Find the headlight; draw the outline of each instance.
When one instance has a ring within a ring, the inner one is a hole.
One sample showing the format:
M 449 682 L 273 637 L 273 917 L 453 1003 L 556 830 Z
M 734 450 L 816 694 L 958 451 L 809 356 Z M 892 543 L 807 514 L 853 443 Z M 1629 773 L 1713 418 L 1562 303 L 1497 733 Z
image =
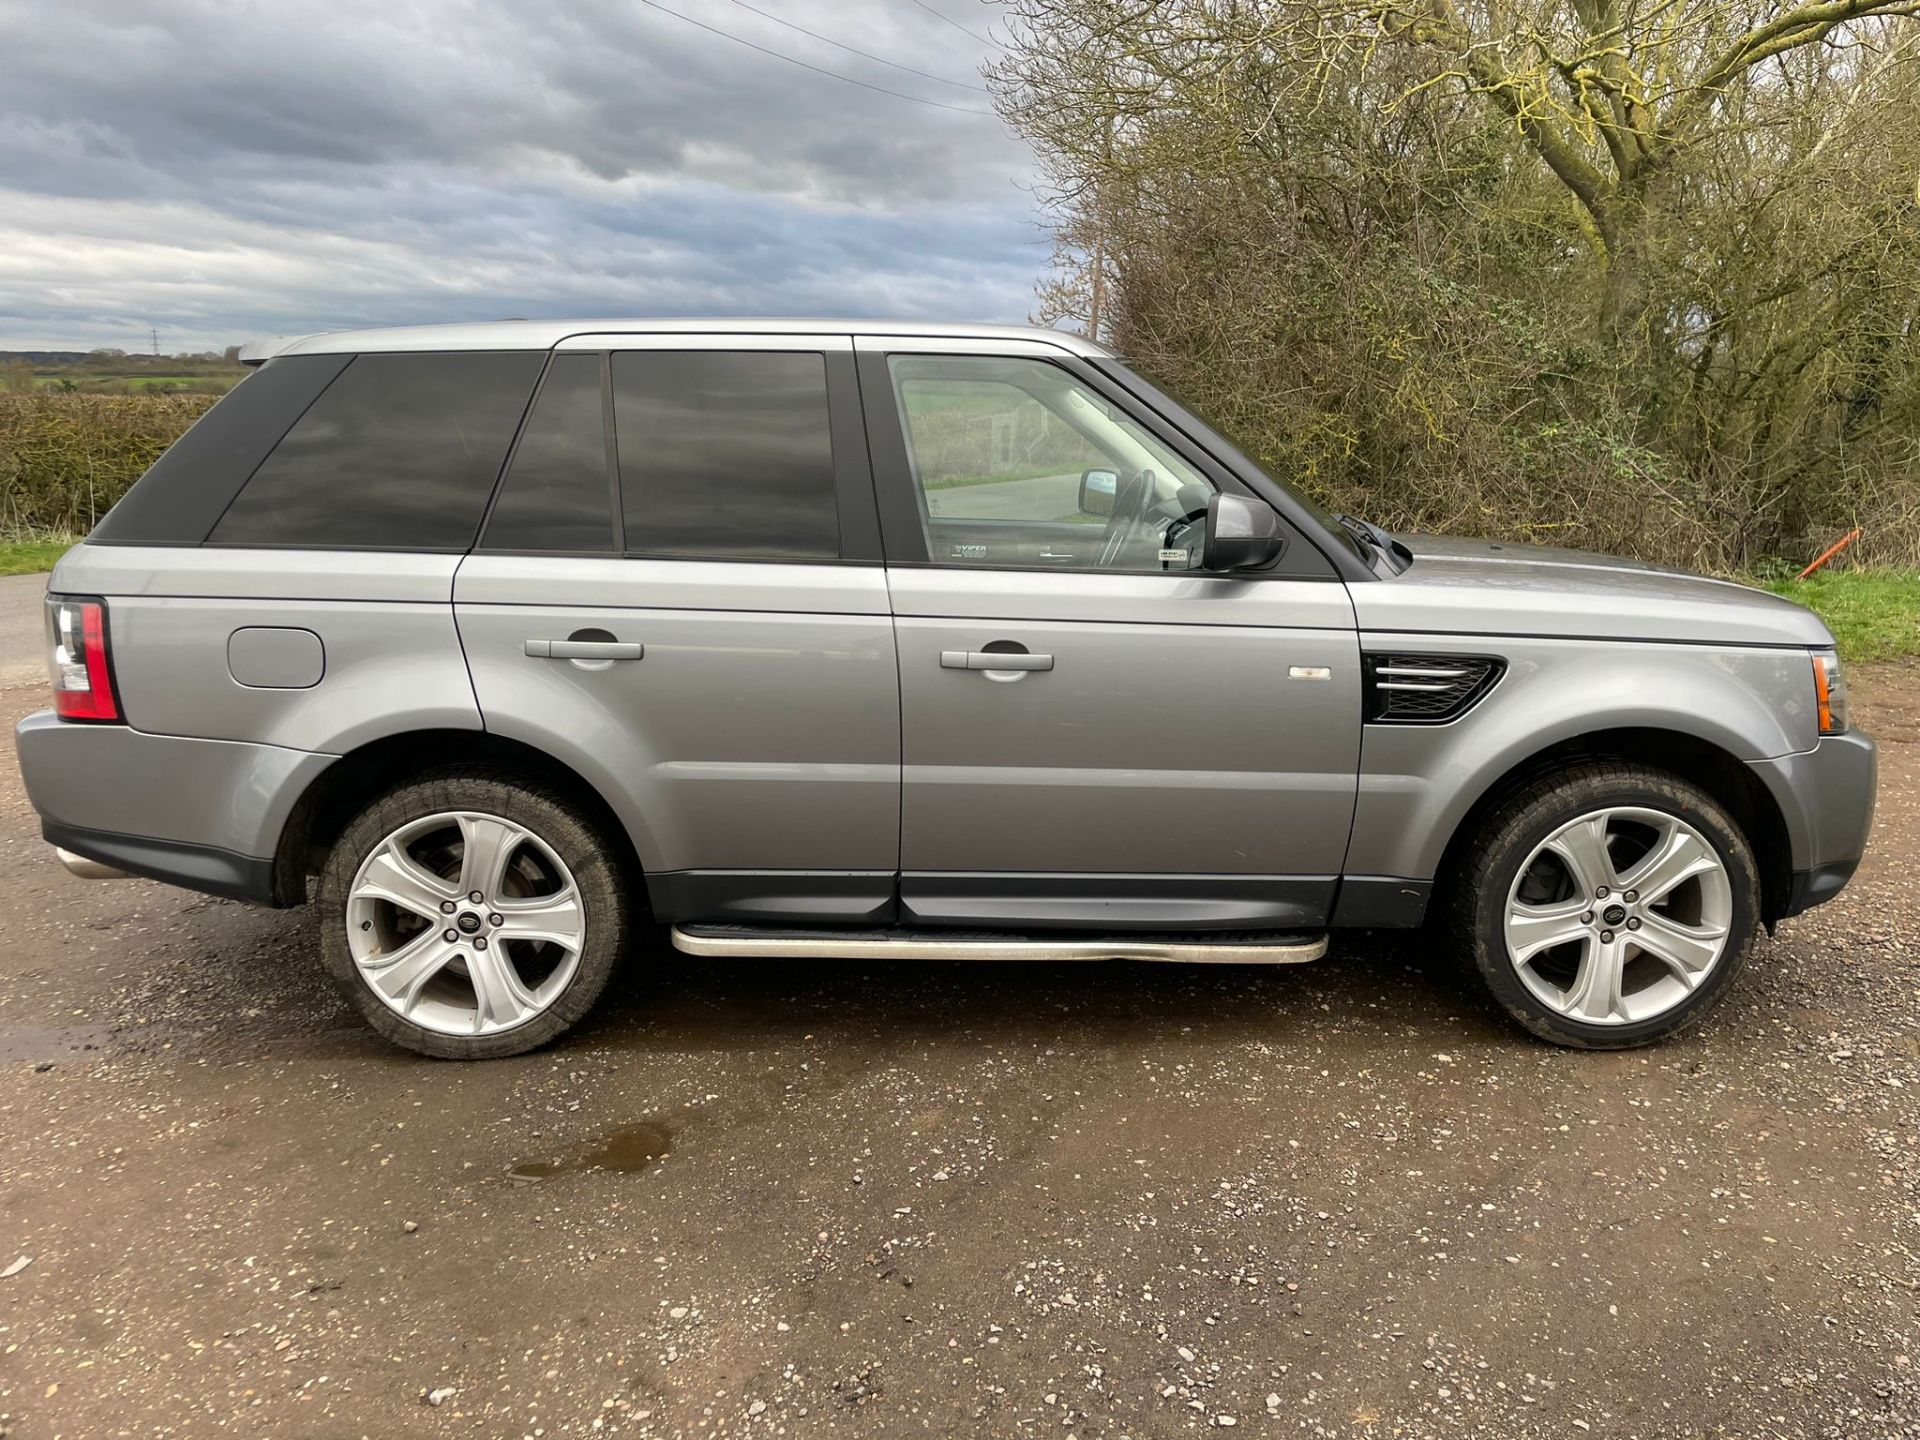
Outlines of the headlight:
M 1844 733 L 1848 729 L 1849 715 L 1846 681 L 1837 653 L 1831 650 L 1814 651 L 1811 657 L 1819 733 L 1824 736 Z

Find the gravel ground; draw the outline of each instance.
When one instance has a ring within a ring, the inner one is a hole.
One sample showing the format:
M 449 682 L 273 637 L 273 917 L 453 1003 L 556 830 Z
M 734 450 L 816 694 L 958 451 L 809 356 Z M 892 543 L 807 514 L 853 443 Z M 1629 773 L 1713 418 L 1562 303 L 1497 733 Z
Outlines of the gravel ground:
M 1288 970 L 699 963 L 653 950 L 580 1034 L 542 1055 L 466 1067 L 411 1059 L 364 1033 L 321 980 L 305 915 L 260 911 L 147 883 L 71 880 L 42 845 L 11 760 L 0 760 L 0 1068 L 0 1420 L 0 1434 L 50 1436 L 1073 1435 L 1599 1436 L 1879 1436 L 1920 1434 L 1916 1381 L 1920 914 L 1920 669 L 1883 668 L 1856 676 L 1857 713 L 1884 743 L 1879 838 L 1859 882 L 1833 905 L 1784 926 L 1719 1015 L 1673 1044 L 1630 1054 L 1559 1053 L 1505 1030 L 1420 940 L 1342 940 L 1323 963 Z M 0 669 L 0 697 L 16 717 L 40 705 L 38 661 Z

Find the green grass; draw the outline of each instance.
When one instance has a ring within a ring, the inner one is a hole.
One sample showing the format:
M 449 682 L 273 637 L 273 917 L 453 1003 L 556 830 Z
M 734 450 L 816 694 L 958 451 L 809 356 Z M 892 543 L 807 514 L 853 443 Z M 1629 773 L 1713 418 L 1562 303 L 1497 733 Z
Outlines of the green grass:
M 1753 583 L 1815 610 L 1832 630 L 1846 659 L 1856 661 L 1892 660 L 1920 654 L 1920 571 L 1890 570 L 1820 571 L 1804 582 L 1770 579 Z
M 0 575 L 20 575 L 50 571 L 58 560 L 75 541 L 72 537 L 40 537 L 24 539 L 0 539 Z

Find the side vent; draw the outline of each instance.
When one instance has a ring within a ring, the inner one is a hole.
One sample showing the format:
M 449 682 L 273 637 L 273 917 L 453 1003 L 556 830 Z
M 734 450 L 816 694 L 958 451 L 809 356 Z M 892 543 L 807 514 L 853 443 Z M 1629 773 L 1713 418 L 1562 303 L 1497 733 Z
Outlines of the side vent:
M 1506 668 L 1505 661 L 1494 657 L 1426 654 L 1368 654 L 1363 657 L 1365 720 L 1370 723 L 1433 725 L 1447 723 L 1466 713 L 1495 686 Z

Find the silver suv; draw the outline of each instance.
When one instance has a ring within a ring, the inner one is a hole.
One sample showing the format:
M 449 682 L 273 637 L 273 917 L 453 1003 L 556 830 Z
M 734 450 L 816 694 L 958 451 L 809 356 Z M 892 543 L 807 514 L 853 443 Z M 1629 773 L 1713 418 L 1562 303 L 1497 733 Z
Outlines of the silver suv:
M 47 606 L 55 707 L 20 724 L 18 753 L 46 837 L 79 875 L 135 874 L 272 906 L 317 902 L 322 963 L 360 1014 L 398 1044 L 441 1057 L 505 1056 L 548 1042 L 584 1016 L 647 921 L 694 955 L 1303 961 L 1322 955 L 1330 928 L 1444 926 L 1467 969 L 1526 1030 L 1568 1046 L 1628 1047 L 1681 1029 L 1728 991 L 1761 926 L 1831 898 L 1861 858 L 1875 794 L 1875 748 L 1850 726 L 1832 635 L 1809 611 L 1740 586 L 1572 552 L 1392 534 L 1316 507 L 1100 347 L 1054 331 L 900 323 L 525 322 L 332 334 L 259 347 L 253 374 L 168 451 L 53 574 Z

